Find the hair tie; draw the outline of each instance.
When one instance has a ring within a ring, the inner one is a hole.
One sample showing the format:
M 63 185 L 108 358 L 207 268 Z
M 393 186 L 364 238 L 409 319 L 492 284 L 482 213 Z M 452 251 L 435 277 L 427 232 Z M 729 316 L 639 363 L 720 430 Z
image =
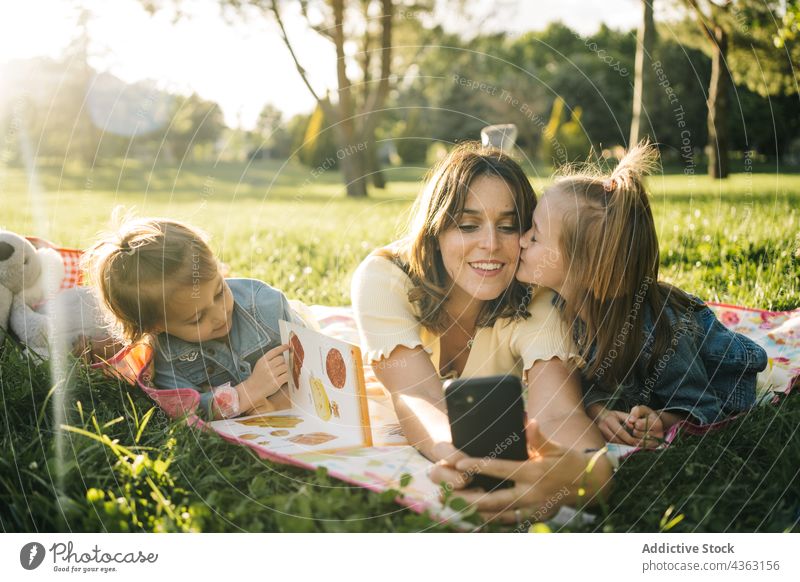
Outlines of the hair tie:
M 613 192 L 616 188 L 617 187 L 615 178 L 611 178 L 604 181 L 603 181 L 602 185 L 605 191 L 608 192 Z
M 120 252 L 125 254 L 129 256 L 133 255 L 135 248 L 131 247 L 129 243 L 125 242 L 127 243 L 120 243 L 117 245 Z

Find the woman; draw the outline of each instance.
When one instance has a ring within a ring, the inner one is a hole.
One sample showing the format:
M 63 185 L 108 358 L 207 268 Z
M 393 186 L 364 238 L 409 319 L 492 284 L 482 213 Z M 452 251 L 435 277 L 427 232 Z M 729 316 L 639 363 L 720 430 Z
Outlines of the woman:
M 577 356 L 553 306 L 553 292 L 535 290 L 515 281 L 521 233 L 529 229 L 536 198 L 521 167 L 499 150 L 466 144 L 457 147 L 433 169 L 421 194 L 417 197 L 407 237 L 372 254 L 358 267 L 352 282 L 353 306 L 365 354 L 376 375 L 390 393 L 406 437 L 424 456 L 439 464 L 430 476 L 458 489 L 467 486 L 473 467 L 462 466 L 470 461 L 452 446 L 441 381 L 447 377 L 471 377 L 513 373 L 527 380 L 527 414 L 539 424 L 529 426 L 529 445 L 538 447 L 522 473 L 513 475 L 516 487 L 488 495 L 493 505 L 486 509 L 487 517 L 509 522 L 540 513 L 543 505 L 566 487 L 560 503 L 576 501 L 579 487 L 592 497 L 603 491 L 612 471 L 608 459 L 600 458 L 587 481 L 585 469 L 592 455 L 585 450 L 601 448 L 605 442 L 582 408 L 579 378 L 569 361 Z M 496 462 L 483 466 L 482 473 L 496 469 Z

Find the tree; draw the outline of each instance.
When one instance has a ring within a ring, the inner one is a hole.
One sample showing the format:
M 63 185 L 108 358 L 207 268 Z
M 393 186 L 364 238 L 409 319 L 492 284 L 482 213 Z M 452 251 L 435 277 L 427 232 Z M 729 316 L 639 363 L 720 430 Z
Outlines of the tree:
M 175 99 L 175 108 L 170 125 L 164 139 L 171 155 L 178 160 L 185 160 L 193 153 L 203 148 L 207 149 L 219 139 L 225 128 L 223 115 L 218 104 L 201 98 L 196 93 L 187 97 L 179 96 Z
M 278 108 L 271 104 L 266 104 L 261 111 L 255 125 L 254 132 L 262 141 L 258 146 L 269 146 L 272 136 L 281 125 L 282 121 L 282 113 Z
M 727 64 L 729 41 L 729 34 L 724 21 L 732 2 L 728 0 L 721 4 L 717 4 L 711 0 L 683 0 L 694 12 L 701 31 L 708 41 L 711 49 L 712 69 L 707 98 L 708 108 L 707 124 L 708 128 L 708 175 L 717 179 L 726 178 L 729 173 L 728 161 L 729 141 L 728 123 L 729 95 L 732 85 L 731 74 Z
M 776 46 L 782 47 L 787 40 L 795 40 L 800 30 L 800 0 L 789 0 L 786 4 L 786 9 L 780 26 L 777 32 L 775 42 Z
M 796 66 L 793 62 L 797 56 L 796 47 L 786 47 L 785 51 L 776 50 L 776 35 L 791 37 L 791 24 L 776 28 L 776 23 L 781 21 L 781 11 L 789 22 L 796 3 L 791 1 L 785 9 L 781 8 L 782 3 L 775 0 L 683 0 L 684 4 L 690 9 L 711 53 L 712 70 L 708 93 L 708 120 L 709 176 L 722 179 L 728 175 L 728 159 L 729 137 L 728 126 L 730 93 L 734 83 L 740 83 L 763 96 L 798 93 Z
M 221 6 L 245 19 L 250 18 L 252 8 L 272 16 L 277 24 L 280 36 L 303 82 L 331 124 L 326 130 L 334 131 L 339 149 L 337 155 L 343 172 L 347 195 L 351 197 L 365 197 L 367 193 L 366 181 L 369 174 L 379 188 L 386 182 L 377 165 L 374 134 L 389 90 L 393 64 L 393 52 L 392 41 L 396 0 L 360 0 L 357 10 L 343 0 L 299 0 L 290 4 L 298 7 L 309 29 L 333 43 L 336 56 L 337 90 L 333 99 L 328 93 L 315 90 L 287 32 L 283 16 L 283 6 L 290 3 L 277 0 L 218 0 Z M 178 16 L 184 16 L 180 0 L 139 0 L 151 15 L 169 3 Z M 420 0 L 414 10 L 431 11 L 431 0 Z M 350 77 L 349 68 L 356 68 L 361 74 L 360 84 L 355 85 Z M 356 45 L 362 50 L 354 58 L 346 53 L 345 46 Z
M 335 48 L 337 81 L 338 89 L 336 102 L 332 102 L 327 94 L 322 96 L 313 88 L 286 32 L 278 0 L 270 0 L 269 8 L 279 26 L 281 37 L 291 56 L 304 83 L 315 99 L 327 119 L 333 120 L 339 148 L 338 158 L 342 169 L 348 197 L 367 197 L 367 177 L 370 173 L 376 186 L 383 187 L 385 181 L 379 170 L 375 146 L 375 129 L 389 89 L 392 61 L 392 34 L 394 7 L 392 0 L 379 0 L 379 17 L 371 18 L 373 0 L 361 0 L 361 15 L 363 19 L 362 48 L 360 66 L 362 77 L 360 91 L 355 88 L 347 72 L 345 5 L 344 0 L 330 0 L 329 6 L 322 2 L 315 4 L 318 11 L 325 15 L 322 22 L 310 22 L 307 0 L 300 2 L 301 9 L 311 28 L 331 41 Z M 374 89 L 371 85 L 373 51 L 372 46 L 376 39 L 379 44 L 380 64 L 377 85 Z M 373 23 L 376 19 L 380 24 L 376 33 Z
M 637 36 L 637 48 L 635 66 L 635 74 L 633 108 L 629 145 L 631 147 L 638 143 L 642 138 L 649 135 L 652 140 L 654 133 L 650 119 L 653 114 L 652 95 L 654 88 L 654 72 L 651 64 L 656 35 L 653 13 L 653 0 L 642 0 L 642 18 Z
M 800 43 L 796 42 L 797 27 L 800 16 L 800 3 L 796 0 L 787 2 L 781 19 L 779 2 L 771 1 L 757 2 L 753 0 L 746 2 L 739 1 L 742 6 L 735 11 L 736 24 L 734 30 L 739 32 L 732 51 L 730 65 L 735 83 L 746 85 L 750 90 L 765 96 L 791 95 L 800 92 L 798 70 L 800 59 Z

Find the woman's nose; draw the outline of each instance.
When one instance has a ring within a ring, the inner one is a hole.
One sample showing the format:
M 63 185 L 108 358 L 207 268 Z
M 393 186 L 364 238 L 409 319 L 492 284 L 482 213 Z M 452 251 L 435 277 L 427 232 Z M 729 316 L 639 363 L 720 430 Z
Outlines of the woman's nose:
M 481 246 L 489 250 L 495 250 L 498 246 L 498 238 L 497 233 L 494 228 L 486 229 L 485 235 L 481 238 Z

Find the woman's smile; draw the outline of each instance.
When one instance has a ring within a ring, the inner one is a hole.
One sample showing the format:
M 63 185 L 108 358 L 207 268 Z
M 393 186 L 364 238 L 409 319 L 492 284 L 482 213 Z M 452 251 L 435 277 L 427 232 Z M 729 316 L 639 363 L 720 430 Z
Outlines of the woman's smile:
M 468 262 L 469 266 L 477 273 L 483 277 L 495 277 L 500 275 L 506 264 L 502 262 L 494 260 L 484 260 L 480 261 Z

